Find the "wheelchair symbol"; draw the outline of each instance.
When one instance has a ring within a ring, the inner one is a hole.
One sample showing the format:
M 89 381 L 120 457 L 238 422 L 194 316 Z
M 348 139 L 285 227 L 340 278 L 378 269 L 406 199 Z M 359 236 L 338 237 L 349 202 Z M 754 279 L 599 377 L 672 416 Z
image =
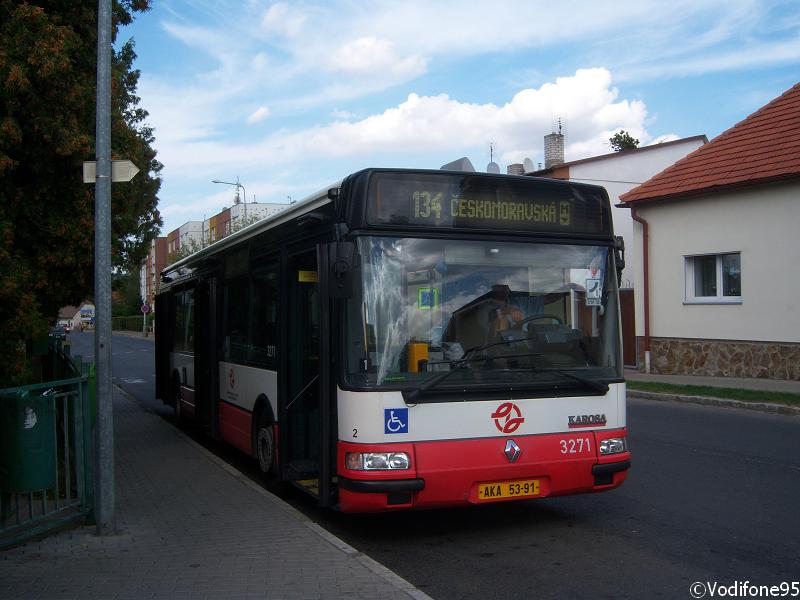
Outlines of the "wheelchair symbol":
M 404 433 L 408 433 L 408 408 L 403 408 L 401 409 L 385 409 L 384 413 L 385 423 L 385 433 L 389 434 Z

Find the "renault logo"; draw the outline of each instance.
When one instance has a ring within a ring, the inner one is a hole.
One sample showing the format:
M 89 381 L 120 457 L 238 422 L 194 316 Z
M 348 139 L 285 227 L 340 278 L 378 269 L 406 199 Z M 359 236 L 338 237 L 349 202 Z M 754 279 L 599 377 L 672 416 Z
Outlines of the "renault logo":
M 521 449 L 514 441 L 509 439 L 506 443 L 504 452 L 509 462 L 513 463 L 517 461 L 521 453 Z

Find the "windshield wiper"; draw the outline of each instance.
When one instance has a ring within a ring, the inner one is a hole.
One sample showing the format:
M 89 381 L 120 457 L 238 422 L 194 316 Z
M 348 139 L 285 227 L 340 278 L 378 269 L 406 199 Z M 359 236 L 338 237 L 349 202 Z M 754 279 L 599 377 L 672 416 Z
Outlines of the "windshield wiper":
M 473 356 L 478 352 L 497 346 L 511 344 L 525 341 L 530 338 L 522 338 L 488 343 L 473 347 L 467 350 L 462 358 L 455 361 L 443 361 L 455 366 L 451 370 L 435 374 L 423 382 L 416 388 L 408 392 L 405 396 L 406 403 L 413 403 L 420 395 L 436 386 L 456 372 L 461 370 L 470 363 L 477 361 L 489 362 L 496 360 L 537 356 L 542 356 L 542 353 L 503 354 L 496 356 Z M 533 368 L 534 373 L 555 373 L 576 381 L 596 391 L 604 394 L 608 392 L 609 388 L 608 384 L 584 377 L 563 369 L 551 369 Z M 439 364 L 438 362 L 428 364 Z
M 555 373 L 574 380 L 587 386 L 596 391 L 604 393 L 604 394 L 608 392 L 609 388 L 608 384 L 579 375 L 576 374 L 568 370 L 554 368 L 552 369 L 536 369 L 536 372 L 540 372 Z
M 464 357 L 455 361 L 450 361 L 451 365 L 455 363 L 455 367 L 450 370 L 434 375 L 426 380 L 417 387 L 409 392 L 405 399 L 405 403 L 413 403 L 420 394 L 428 390 L 461 369 L 474 360 L 488 360 L 484 357 L 474 358 L 465 355 Z
M 473 347 L 467 350 L 462 358 L 455 361 L 449 361 L 450 365 L 455 364 L 455 367 L 450 370 L 434 375 L 425 381 L 418 387 L 408 392 L 406 399 L 406 403 L 413 402 L 421 394 L 437 385 L 454 373 L 460 370 L 472 361 L 491 361 L 497 359 L 514 358 L 536 356 L 542 355 L 539 353 L 528 353 L 508 355 L 474 357 L 475 353 L 495 346 L 514 343 L 523 341 L 527 338 L 497 342 L 493 342 Z

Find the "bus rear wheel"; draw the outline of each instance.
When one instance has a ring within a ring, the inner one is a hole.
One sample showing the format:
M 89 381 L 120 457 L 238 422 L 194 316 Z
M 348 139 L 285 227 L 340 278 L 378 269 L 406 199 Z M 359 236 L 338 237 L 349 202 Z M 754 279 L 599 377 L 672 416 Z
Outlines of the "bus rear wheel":
M 275 453 L 274 434 L 272 425 L 262 416 L 259 421 L 259 425 L 256 434 L 256 454 L 259 464 L 260 470 L 265 474 L 274 474 Z

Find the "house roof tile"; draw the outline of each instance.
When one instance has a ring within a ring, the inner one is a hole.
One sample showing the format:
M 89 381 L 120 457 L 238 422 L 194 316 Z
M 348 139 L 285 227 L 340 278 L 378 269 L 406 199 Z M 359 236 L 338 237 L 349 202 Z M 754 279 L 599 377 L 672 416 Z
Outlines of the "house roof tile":
M 736 186 L 751 185 L 787 178 L 800 177 L 800 82 L 786 92 L 717 137 L 642 184 L 622 195 L 620 199 L 624 205 L 667 198 L 671 198 Z

